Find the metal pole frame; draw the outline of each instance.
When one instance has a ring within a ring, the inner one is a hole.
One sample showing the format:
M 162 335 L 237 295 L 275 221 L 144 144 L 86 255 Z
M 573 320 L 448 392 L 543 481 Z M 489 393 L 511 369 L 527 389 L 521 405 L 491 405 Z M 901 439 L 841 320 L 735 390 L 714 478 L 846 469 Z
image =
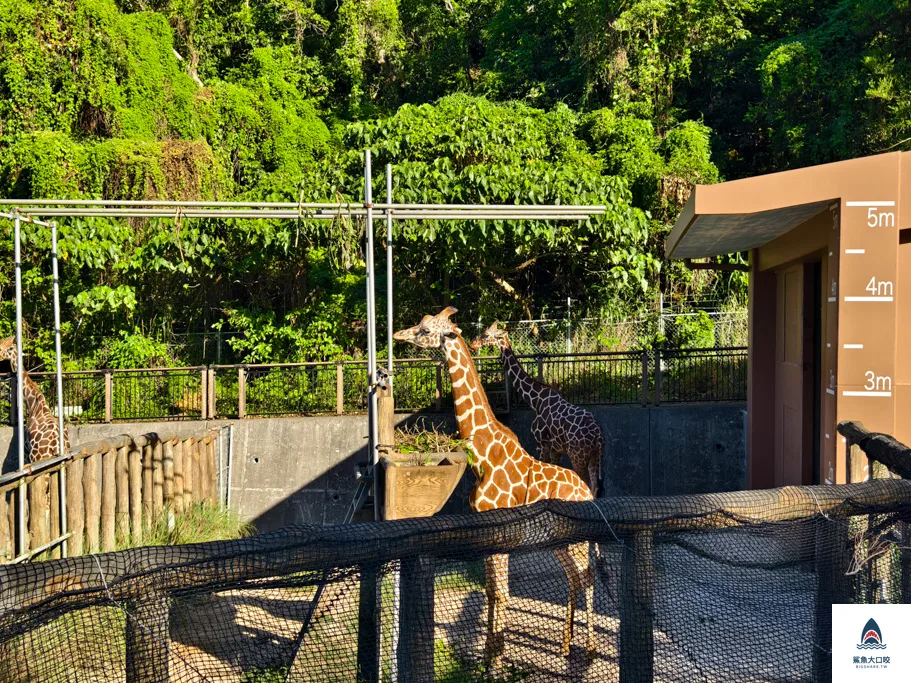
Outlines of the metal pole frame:
M 55 334 L 56 377 L 57 391 L 58 437 L 59 455 L 64 455 L 65 431 L 63 409 L 62 364 L 62 351 L 61 334 L 58 256 L 57 225 L 55 221 L 51 226 L 52 250 L 53 298 Z M 62 536 L 66 536 L 68 532 L 66 485 L 66 468 L 61 468 L 58 479 L 60 530 Z M 61 548 L 61 554 L 66 557 L 68 549 L 67 543 L 65 539 Z
M 364 217 L 366 221 L 367 245 L 368 370 L 370 427 L 370 470 L 374 469 L 378 459 L 378 440 L 376 380 L 377 350 L 374 244 L 374 217 L 386 218 L 388 348 L 390 379 L 393 365 L 393 292 L 392 245 L 394 220 L 582 220 L 606 213 L 606 205 L 577 205 L 395 204 L 392 198 L 392 165 L 387 165 L 387 203 L 372 204 L 371 152 L 365 150 L 364 202 L 249 202 L 81 199 L 0 199 L 0 207 L 8 207 L 8 211 L 0 211 L 0 217 L 15 221 L 17 381 L 19 470 L 24 468 L 24 423 L 22 357 L 21 223 L 30 223 L 51 228 L 54 277 L 54 298 L 58 423 L 61 447 L 63 443 L 62 363 L 56 225 L 39 220 L 36 216 L 71 217 L 148 218 L 281 219 L 335 220 L 341 217 Z M 18 503 L 19 549 L 21 556 L 25 541 L 25 484 L 23 480 Z M 61 538 L 66 539 L 65 474 L 61 473 Z M 230 506 L 230 478 L 225 502 Z M 228 468 L 231 460 L 231 441 L 229 437 Z
M 371 152 L 368 148 L 365 152 L 365 182 L 364 193 L 366 210 L 366 231 L 367 235 L 366 264 L 367 303 L 368 365 L 369 425 L 369 446 L 370 466 L 373 471 L 378 463 L 378 436 L 376 378 L 377 361 L 376 338 L 375 263 L 374 258 L 374 230 L 372 200 L 372 165 Z M 374 500 L 377 494 L 374 483 Z
M 393 321 L 393 210 L 386 210 L 386 242 L 387 274 L 387 334 L 388 376 L 388 390 L 390 396 L 394 396 L 393 386 L 394 382 L 393 361 L 394 328 Z M 393 204 L 393 186 L 392 163 L 386 163 L 386 199 L 388 206 Z
M 18 469 L 22 470 L 25 466 L 25 437 L 24 412 L 22 329 L 23 322 L 22 311 L 21 237 L 21 219 L 18 213 L 14 212 L 13 216 L 14 224 L 14 254 L 15 276 L 16 312 L 16 386 L 17 420 L 16 424 L 18 464 Z M 17 557 L 25 554 L 26 532 L 25 507 L 25 501 L 27 493 L 27 486 L 24 479 L 19 482 L 17 504 L 17 521 L 18 535 L 15 553 Z

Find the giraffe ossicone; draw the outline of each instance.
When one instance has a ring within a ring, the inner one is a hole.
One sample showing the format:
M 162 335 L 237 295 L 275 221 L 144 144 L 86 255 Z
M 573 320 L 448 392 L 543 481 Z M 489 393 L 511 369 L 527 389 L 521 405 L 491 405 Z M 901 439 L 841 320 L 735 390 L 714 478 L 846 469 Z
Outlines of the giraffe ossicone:
M 604 440 L 603 431 L 591 412 L 569 402 L 553 388 L 533 378 L 522 366 L 512 349 L 508 334 L 498 326 L 498 321 L 494 321 L 481 336 L 472 343 L 471 348 L 476 351 L 485 346 L 498 347 L 500 360 L 511 384 L 536 414 L 532 424 L 532 432 L 536 442 L 538 459 L 557 465 L 561 455 L 567 455 L 575 472 L 585 480 L 593 493 L 599 496 L 602 486 L 601 465 L 604 454 Z
M 472 455 L 470 466 L 477 480 L 469 499 L 471 509 L 477 512 L 521 506 L 544 500 L 592 501 L 592 494 L 585 482 L 574 471 L 537 460 L 524 450 L 513 432 L 495 418 L 471 357 L 470 349 L 461 336 L 461 330 L 450 320 L 456 309 L 450 306 L 435 316 L 425 315 L 417 325 L 394 333 L 394 339 L 428 349 L 440 349 L 444 352 L 451 379 L 456 418 L 460 435 L 467 443 Z M 589 559 L 589 544 L 585 541 L 554 551 L 569 581 L 569 597 L 561 647 L 563 654 L 568 656 L 572 637 L 577 598 L 580 592 L 584 595 L 586 608 L 586 651 L 590 657 L 594 654 L 593 594 L 594 576 Z M 488 615 L 486 653 L 488 661 L 495 664 L 503 657 L 505 617 L 509 596 L 507 555 L 492 555 L 486 559 L 486 590 L 488 601 Z

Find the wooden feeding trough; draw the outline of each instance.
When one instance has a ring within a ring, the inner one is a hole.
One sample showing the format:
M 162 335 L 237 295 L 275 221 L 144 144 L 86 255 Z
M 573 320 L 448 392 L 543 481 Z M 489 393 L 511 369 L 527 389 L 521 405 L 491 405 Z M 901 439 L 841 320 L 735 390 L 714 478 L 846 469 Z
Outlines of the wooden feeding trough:
M 382 471 L 381 514 L 380 519 L 389 520 L 431 516 L 439 512 L 453 493 L 466 469 L 468 461 L 467 454 L 459 451 L 443 453 L 399 453 L 394 451 L 394 400 L 386 394 L 378 399 L 378 417 L 379 437 L 383 453 L 378 461 Z
M 467 466 L 467 455 L 462 452 L 426 454 L 403 454 L 394 452 L 382 456 L 380 460 L 383 470 L 385 485 L 382 518 L 388 520 L 432 516 L 442 508 L 457 486 Z

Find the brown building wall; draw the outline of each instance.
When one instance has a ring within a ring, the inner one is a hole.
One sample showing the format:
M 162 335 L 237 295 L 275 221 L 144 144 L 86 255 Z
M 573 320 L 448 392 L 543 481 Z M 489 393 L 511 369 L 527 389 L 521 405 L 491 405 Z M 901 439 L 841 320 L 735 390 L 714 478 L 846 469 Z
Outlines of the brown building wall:
M 895 419 L 895 438 L 906 444 L 911 444 L 911 227 L 901 231 L 899 236 L 897 298 L 897 333 Z
M 777 274 L 770 271 L 760 271 L 758 254 L 755 250 L 751 255 L 751 265 L 749 287 L 749 331 L 748 402 L 747 425 L 748 434 L 747 453 L 747 487 L 753 489 L 774 487 L 775 463 L 775 378 Z

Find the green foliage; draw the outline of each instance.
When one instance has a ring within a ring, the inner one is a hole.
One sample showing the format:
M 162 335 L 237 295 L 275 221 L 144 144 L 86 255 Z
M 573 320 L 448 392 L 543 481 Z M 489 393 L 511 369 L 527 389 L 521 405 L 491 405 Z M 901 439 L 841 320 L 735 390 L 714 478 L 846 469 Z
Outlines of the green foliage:
M 675 320 L 677 335 L 677 345 L 681 348 L 710 348 L 715 346 L 715 339 L 714 322 L 705 311 L 700 310 L 694 314 L 677 316 Z
M 173 360 L 166 344 L 146 336 L 137 329 L 130 333 L 122 331 L 119 339 L 113 340 L 101 353 L 106 362 L 99 363 L 103 366 L 115 369 L 167 367 L 173 364 Z
M 546 0 L 529 5 L 515 0 L 342 0 L 53 0 L 0 2 L 0 196 L 346 201 L 362 198 L 362 148 L 372 148 L 376 167 L 395 162 L 395 199 L 416 202 L 604 203 L 607 214 L 584 223 L 506 222 L 396 223 L 396 312 L 407 321 L 452 301 L 464 319 L 559 316 L 568 295 L 589 315 L 637 316 L 651 309 L 658 295 L 738 299 L 746 292 L 744 274 L 693 273 L 663 257 L 663 241 L 693 185 L 911 146 L 911 5 L 905 0 L 822 0 L 810 4 L 768 0 Z M 103 365 L 114 343 L 124 344 L 120 362 L 155 356 L 130 339 L 167 341 L 173 331 L 241 328 L 234 349 L 247 361 L 351 358 L 364 346 L 363 225 L 349 219 L 318 225 L 302 216 L 298 222 L 74 219 L 60 222 L 65 349 L 72 365 Z M 52 358 L 47 229 L 27 226 L 23 250 L 27 351 L 32 365 Z M 0 328 L 9 330 L 13 314 L 10 273 L 0 273 Z M 0 240 L 0 259 L 11 260 L 9 239 Z M 383 197 L 384 181 L 377 177 L 373 194 Z M 742 264 L 743 254 L 721 258 Z

